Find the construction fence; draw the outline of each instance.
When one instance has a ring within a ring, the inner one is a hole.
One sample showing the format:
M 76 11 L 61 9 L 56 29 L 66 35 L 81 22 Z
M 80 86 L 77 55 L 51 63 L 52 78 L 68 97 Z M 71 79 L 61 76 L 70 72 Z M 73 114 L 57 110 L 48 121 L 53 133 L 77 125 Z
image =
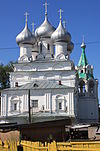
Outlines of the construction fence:
M 19 145 L 19 142 L 13 141 L 6 141 L 4 142 L 0 141 L 0 151 L 21 151 L 19 150 L 18 149 L 18 145 L 19 147 L 21 145 L 23 149 L 21 150 L 26 151 L 100 151 L 100 141 L 96 141 L 82 142 L 56 142 L 54 141 L 50 143 L 44 142 L 46 143 L 37 142 L 25 141 L 21 141 L 21 144 Z

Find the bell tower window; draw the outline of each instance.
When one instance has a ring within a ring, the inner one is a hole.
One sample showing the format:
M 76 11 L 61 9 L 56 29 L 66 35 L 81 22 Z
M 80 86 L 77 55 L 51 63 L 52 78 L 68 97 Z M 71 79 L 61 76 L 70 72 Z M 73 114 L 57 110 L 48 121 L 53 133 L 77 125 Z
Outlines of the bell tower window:
M 80 93 L 85 93 L 85 82 L 84 81 L 80 81 L 78 88 Z
M 94 83 L 95 82 L 91 81 L 89 83 L 89 92 L 93 94 L 94 92 Z

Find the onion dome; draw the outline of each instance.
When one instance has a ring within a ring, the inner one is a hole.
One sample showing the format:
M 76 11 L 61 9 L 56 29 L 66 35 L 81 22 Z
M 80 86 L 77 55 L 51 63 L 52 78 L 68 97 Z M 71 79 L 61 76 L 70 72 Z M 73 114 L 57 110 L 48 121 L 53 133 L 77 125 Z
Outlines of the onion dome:
M 31 45 L 35 43 L 36 42 L 36 38 L 35 37 L 31 32 L 28 27 L 27 18 L 26 16 L 26 21 L 25 26 L 22 32 L 17 35 L 16 40 L 16 41 L 18 45 L 23 44 L 31 44 Z M 26 15 L 27 15 L 27 14 L 26 13 Z
M 45 19 L 43 23 L 36 29 L 35 34 L 36 37 L 46 38 L 51 37 L 51 35 L 55 30 L 55 29 L 50 23 L 48 20 L 47 13 L 47 5 L 49 4 L 45 3 L 44 6 L 45 4 Z
M 55 28 L 51 25 L 46 17 L 45 18 L 45 19 L 41 26 L 36 29 L 35 34 L 36 37 L 40 37 L 44 38 L 47 37 L 51 37 L 51 35 L 55 30 Z
M 70 41 L 67 45 L 67 51 L 71 53 L 74 47 L 74 44 L 71 42 Z
M 67 32 L 62 23 L 61 16 L 61 8 L 60 10 L 60 20 L 59 24 L 57 28 L 53 33 L 51 36 L 52 40 L 55 42 L 70 42 L 71 40 L 71 36 L 69 32 Z

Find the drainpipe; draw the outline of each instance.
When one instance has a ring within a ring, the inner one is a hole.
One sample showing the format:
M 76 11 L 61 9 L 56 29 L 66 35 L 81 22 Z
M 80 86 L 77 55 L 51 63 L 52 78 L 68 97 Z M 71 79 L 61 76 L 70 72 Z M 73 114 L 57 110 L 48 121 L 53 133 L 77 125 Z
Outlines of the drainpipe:
M 51 104 L 50 102 L 51 113 L 52 115 L 52 92 L 51 90 L 50 100 Z
M 31 116 L 30 103 L 30 88 L 28 91 L 28 109 L 29 117 L 29 121 L 28 121 L 30 125 L 31 121 Z

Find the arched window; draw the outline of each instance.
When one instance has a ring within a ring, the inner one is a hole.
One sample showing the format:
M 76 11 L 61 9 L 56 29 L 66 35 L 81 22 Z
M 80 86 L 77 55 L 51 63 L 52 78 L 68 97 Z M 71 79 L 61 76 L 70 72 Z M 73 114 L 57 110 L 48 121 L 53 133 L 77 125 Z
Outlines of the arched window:
M 85 93 L 85 82 L 83 80 L 79 82 L 78 88 L 80 93 Z
M 53 53 L 55 56 L 56 50 L 55 45 L 53 45 Z
M 89 81 L 89 91 L 90 93 L 94 93 L 94 82 L 93 81 Z
M 81 73 L 83 73 L 83 70 L 81 70 Z
M 50 50 L 50 46 L 51 45 L 47 44 L 47 50 Z
M 63 110 L 64 112 L 65 110 L 65 100 L 64 96 L 60 95 L 57 95 L 56 98 L 56 111 L 59 112 Z
M 15 111 L 20 112 L 20 101 L 19 97 L 15 96 L 13 97 L 11 97 L 10 104 L 10 112 L 17 112 Z
M 42 43 L 40 43 L 40 53 L 42 53 Z

